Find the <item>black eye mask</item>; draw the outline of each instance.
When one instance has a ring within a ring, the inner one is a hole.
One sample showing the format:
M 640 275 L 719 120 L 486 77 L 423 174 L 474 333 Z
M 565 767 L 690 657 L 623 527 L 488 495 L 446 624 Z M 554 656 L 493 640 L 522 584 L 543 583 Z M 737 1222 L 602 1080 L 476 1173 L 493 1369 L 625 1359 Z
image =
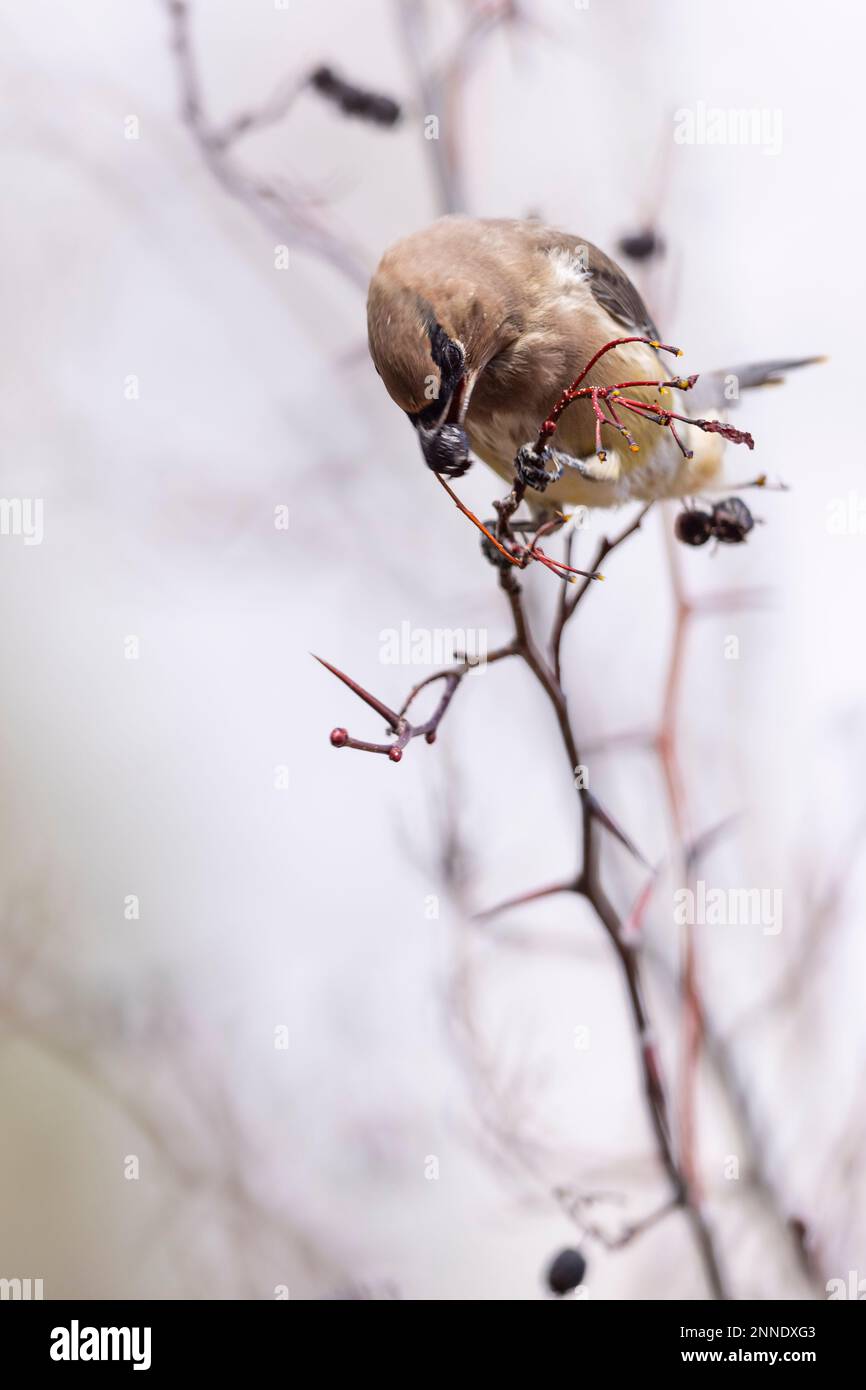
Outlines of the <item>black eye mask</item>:
M 430 311 L 424 315 L 431 348 L 431 357 L 440 374 L 439 392 L 437 398 L 421 410 L 408 416 L 413 424 L 423 427 L 432 428 L 442 415 L 446 402 L 450 402 L 463 376 L 465 360 L 463 350 L 459 344 L 450 338 Z
M 460 345 L 448 337 L 443 328 L 435 320 L 427 325 L 431 344 L 431 358 L 440 371 L 440 397 L 450 398 L 456 388 L 464 369 L 464 353 Z

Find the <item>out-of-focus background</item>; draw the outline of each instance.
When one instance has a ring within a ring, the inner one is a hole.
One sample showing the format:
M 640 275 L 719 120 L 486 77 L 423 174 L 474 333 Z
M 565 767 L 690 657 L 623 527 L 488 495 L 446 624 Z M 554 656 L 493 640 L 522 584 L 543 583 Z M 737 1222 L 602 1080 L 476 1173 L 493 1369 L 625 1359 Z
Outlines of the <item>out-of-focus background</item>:
M 506 663 L 468 677 L 433 748 L 413 744 L 401 765 L 328 746 L 333 725 L 379 739 L 380 722 L 308 656 L 316 650 L 395 705 L 429 667 L 382 663 L 383 633 L 475 628 L 503 641 L 508 615 L 473 531 L 436 486 L 366 357 L 364 285 L 384 247 L 450 207 L 481 215 L 538 216 L 592 239 L 626 264 L 691 372 L 776 355 L 828 353 L 832 359 L 740 404 L 758 448 L 727 454 L 733 483 L 762 468 L 792 490 L 745 494 L 763 523 L 740 549 L 671 547 L 669 514 L 653 515 L 611 562 L 566 639 L 564 671 L 595 790 L 653 863 L 675 862 L 677 843 L 722 826 L 700 864 L 707 885 L 780 891 L 784 924 L 695 928 L 704 1036 L 696 1087 L 697 1160 L 704 1202 L 735 1297 L 825 1298 L 827 1280 L 866 1276 L 864 1205 L 864 686 L 861 606 L 866 538 L 864 463 L 856 432 L 864 291 L 859 144 L 862 34 L 851 6 L 608 0 L 398 0 L 54 6 L 5 2 L 2 6 L 2 453 L 3 459 L 0 909 L 0 1278 L 43 1278 L 45 1297 L 541 1298 L 550 1256 L 576 1243 L 587 1257 L 587 1298 L 703 1298 L 707 1291 L 687 1222 L 676 1211 L 618 1249 L 607 1248 L 669 1196 L 647 1119 L 622 981 L 610 945 L 586 904 L 560 897 L 473 924 L 476 908 L 575 872 L 576 798 L 549 713 L 525 670 Z M 645 969 L 674 1115 L 683 1102 L 682 929 L 674 921 L 675 870 L 659 879 L 643 919 Z M 393 129 L 350 118 L 299 81 L 320 64 L 402 104 Z M 652 737 L 663 725 L 678 591 L 690 604 L 671 718 L 683 788 L 676 808 Z M 765 138 L 721 146 L 700 138 L 711 110 L 759 112 Z M 616 905 L 627 914 L 647 875 L 611 843 L 604 863 Z M 478 463 L 460 492 L 483 516 L 502 486 Z M 558 582 L 540 569 L 527 576 L 527 603 L 541 622 Z M 665 249 L 630 261 L 617 244 L 649 228 Z M 618 518 L 602 518 L 578 539 L 581 557 Z

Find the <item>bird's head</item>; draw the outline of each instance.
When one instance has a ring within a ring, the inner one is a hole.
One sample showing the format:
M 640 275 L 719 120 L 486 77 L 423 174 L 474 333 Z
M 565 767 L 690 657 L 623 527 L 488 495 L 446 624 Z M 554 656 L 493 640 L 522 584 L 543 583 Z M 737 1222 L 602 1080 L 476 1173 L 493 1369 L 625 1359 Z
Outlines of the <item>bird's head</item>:
M 461 334 L 459 302 L 455 302 L 454 285 L 436 306 L 422 293 L 392 274 L 384 261 L 371 283 L 368 301 L 368 331 L 371 356 L 391 398 L 406 414 L 416 430 L 425 461 L 433 471 L 456 478 L 469 468 L 469 442 L 463 422 L 477 368 L 472 361 L 474 344 L 470 335 Z

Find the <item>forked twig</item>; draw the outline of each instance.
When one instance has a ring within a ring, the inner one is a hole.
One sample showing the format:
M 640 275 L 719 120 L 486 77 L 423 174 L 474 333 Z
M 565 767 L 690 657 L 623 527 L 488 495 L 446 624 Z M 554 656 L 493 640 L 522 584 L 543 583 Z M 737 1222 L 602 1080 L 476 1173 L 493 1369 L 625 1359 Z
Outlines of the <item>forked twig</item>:
M 576 783 L 581 826 L 582 862 L 572 878 L 520 895 L 482 915 L 488 918 L 507 907 L 568 891 L 586 899 L 603 927 L 620 965 L 635 1033 L 644 1092 L 659 1158 L 670 1182 L 670 1200 L 644 1224 L 648 1227 L 670 1211 L 682 1210 L 689 1222 L 713 1298 L 728 1297 L 718 1252 L 691 1166 L 684 1166 L 677 1156 L 658 1047 L 648 1009 L 642 971 L 640 923 L 650 898 L 655 871 L 627 921 L 622 918 L 608 897 L 601 875 L 599 831 L 606 830 L 648 869 L 648 862 L 588 788 Z M 510 495 L 496 505 L 498 520 L 495 534 L 473 515 L 439 476 L 439 481 L 463 514 L 470 518 L 505 564 L 499 563 L 499 584 L 510 605 L 514 638 L 493 657 L 519 656 L 538 681 L 554 712 L 571 773 L 575 776 L 581 760 L 561 678 L 560 652 L 564 631 L 584 596 L 603 558 L 637 531 L 650 508 L 645 506 L 618 537 L 600 541 L 593 572 L 576 571 L 570 564 L 573 535 L 568 537 L 565 562 L 551 562 L 538 545 L 538 538 L 552 529 L 549 523 L 539 527 L 529 545 L 518 540 L 510 522 L 527 488 L 518 468 Z M 385 719 L 394 736 L 389 743 L 378 744 L 352 739 L 344 728 L 334 729 L 330 740 L 338 747 L 348 746 L 386 754 L 397 763 L 408 743 L 420 734 L 432 743 L 458 685 L 469 668 L 466 664 L 433 674 L 415 687 L 398 713 L 327 662 L 321 663 Z M 673 420 L 681 420 L 751 446 L 751 436 L 715 421 L 695 421 L 623 394 L 623 390 L 649 385 L 688 390 L 696 378 L 656 382 L 629 382 L 610 388 L 582 387 L 587 374 L 603 354 L 622 342 L 639 341 L 667 351 L 678 351 L 649 339 L 620 339 L 601 348 L 559 400 L 541 427 L 536 448 L 539 454 L 556 429 L 562 413 L 573 400 L 590 397 L 596 415 L 598 448 L 603 425 L 610 425 L 629 438 L 616 409 L 628 409 L 673 431 Z M 546 656 L 538 646 L 526 616 L 516 572 L 539 560 L 570 581 L 580 572 L 585 580 L 572 597 L 564 591 L 557 610 Z M 407 719 L 407 712 L 419 690 L 440 679 L 446 687 L 430 719 L 416 726 Z M 627 1239 L 646 1228 L 640 1222 Z

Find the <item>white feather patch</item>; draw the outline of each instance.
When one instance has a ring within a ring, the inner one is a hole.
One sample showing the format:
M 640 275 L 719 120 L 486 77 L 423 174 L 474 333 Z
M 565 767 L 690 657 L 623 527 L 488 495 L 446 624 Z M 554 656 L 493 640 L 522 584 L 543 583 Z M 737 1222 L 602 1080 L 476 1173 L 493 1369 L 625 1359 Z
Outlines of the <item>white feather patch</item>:
M 588 266 L 588 247 L 585 255 L 580 255 L 580 247 L 575 250 L 563 247 L 554 247 L 548 253 L 548 257 L 556 284 L 563 290 L 572 290 L 585 283 L 593 276 Z

